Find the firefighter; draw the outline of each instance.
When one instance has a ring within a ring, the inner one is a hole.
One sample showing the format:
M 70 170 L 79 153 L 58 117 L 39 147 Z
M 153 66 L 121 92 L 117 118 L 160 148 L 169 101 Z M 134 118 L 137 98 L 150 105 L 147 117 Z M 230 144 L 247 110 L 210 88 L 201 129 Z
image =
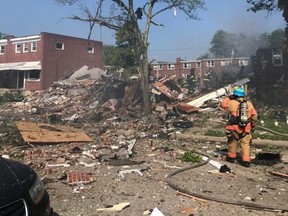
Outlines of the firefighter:
M 238 141 L 241 145 L 242 153 L 242 165 L 246 167 L 250 167 L 250 146 L 252 139 L 252 133 L 253 129 L 256 125 L 257 121 L 257 112 L 254 107 L 251 101 L 247 101 L 245 98 L 245 91 L 243 86 L 237 86 L 233 88 L 233 95 L 227 97 L 221 101 L 221 107 L 228 112 L 228 121 L 226 127 L 226 135 L 228 139 L 228 154 L 225 160 L 234 164 L 237 154 L 237 149 Z M 245 123 L 242 119 L 248 120 Z

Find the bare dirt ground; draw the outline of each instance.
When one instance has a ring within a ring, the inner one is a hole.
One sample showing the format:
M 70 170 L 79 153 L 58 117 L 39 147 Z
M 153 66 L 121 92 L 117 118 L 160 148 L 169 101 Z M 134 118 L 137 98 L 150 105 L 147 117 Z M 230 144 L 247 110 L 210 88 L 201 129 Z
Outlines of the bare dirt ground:
M 211 197 L 211 199 L 224 199 L 235 202 L 245 202 L 267 206 L 287 207 L 288 196 L 287 185 L 287 178 L 271 175 L 270 171 L 275 171 L 288 174 L 287 164 L 281 163 L 270 166 L 253 165 L 249 168 L 242 167 L 239 163 L 232 164 L 221 160 L 220 154 L 217 154 L 217 150 L 225 148 L 225 144 L 217 143 L 207 143 L 203 142 L 153 138 L 144 138 L 136 142 L 133 156 L 130 161 L 140 162 L 136 165 L 120 165 L 128 162 L 124 160 L 117 160 L 97 161 L 94 166 L 88 167 L 81 165 L 77 159 L 81 158 L 81 154 L 70 151 L 74 149 L 86 150 L 96 148 L 90 144 L 64 144 L 44 146 L 37 146 L 37 150 L 25 147 L 19 153 L 19 147 L 10 149 L 14 154 L 26 152 L 22 161 L 31 165 L 42 178 L 50 195 L 54 215 L 71 216 L 135 216 L 142 215 L 149 210 L 153 210 L 156 206 L 165 216 L 210 215 L 235 215 L 239 216 L 246 215 L 262 215 L 266 216 L 279 215 L 288 215 L 287 212 L 251 208 L 240 205 L 232 205 L 221 202 L 209 201 L 184 194 L 180 194 L 167 184 L 167 176 L 179 168 L 190 166 L 192 163 L 180 162 L 180 156 L 183 151 L 176 146 L 185 146 L 185 148 L 194 149 L 206 153 L 214 153 L 212 159 L 231 168 L 232 173 L 219 173 L 217 168 L 208 163 L 202 166 L 182 172 L 170 178 L 172 183 L 190 192 Z M 93 174 L 94 181 L 88 184 L 69 186 L 65 174 L 73 171 L 85 172 Z M 109 207 L 122 202 L 129 202 L 129 206 L 120 211 L 99 211 L 98 209 Z M 55 161 L 63 161 L 71 166 L 67 167 L 47 167 L 47 163 L 51 164 Z M 119 171 L 137 169 L 144 175 L 140 176 L 137 172 L 124 174 L 125 179 L 119 176 Z M 115 151 L 116 155 L 120 151 Z
M 199 215 L 263 215 L 267 216 L 278 215 L 288 215 L 288 213 L 273 212 L 244 207 L 240 205 L 231 205 L 220 202 L 208 201 L 178 194 L 176 190 L 172 189 L 166 182 L 168 175 L 179 167 L 189 166 L 189 163 L 182 163 L 177 158 L 179 149 L 175 146 L 177 140 L 153 140 L 153 145 L 172 148 L 173 151 L 154 150 L 150 140 L 144 140 L 136 144 L 135 148 L 136 156 L 132 160 L 139 161 L 145 161 L 143 164 L 130 166 L 118 166 L 108 165 L 104 163 L 98 164 L 94 167 L 85 167 L 76 164 L 68 168 L 56 168 L 50 176 L 46 170 L 39 171 L 42 176 L 45 172 L 45 178 L 46 186 L 51 198 L 51 204 L 55 212 L 62 216 L 77 215 L 89 216 L 96 215 L 138 216 L 156 207 L 166 216 Z M 218 157 L 213 159 L 223 164 L 227 164 L 233 172 L 229 173 L 210 172 L 217 169 L 213 166 L 209 164 L 193 169 L 190 169 L 171 178 L 171 181 L 185 190 L 217 198 L 222 198 L 235 201 L 258 203 L 265 206 L 287 206 L 287 199 L 288 195 L 287 188 L 287 179 L 271 175 L 270 171 L 277 171 L 283 173 L 288 173 L 287 164 L 280 163 L 273 166 L 265 166 L 253 165 L 249 168 L 245 168 L 238 164 L 228 164 Z M 65 172 L 69 172 L 69 170 L 74 171 L 89 172 L 95 174 L 95 182 L 85 185 L 83 190 L 79 193 L 73 193 L 73 187 L 63 183 L 55 178 Z M 98 209 L 124 202 L 129 202 L 130 206 L 118 212 L 96 211 Z M 194 143 L 190 141 L 185 143 L 188 147 L 197 148 L 204 151 L 216 149 L 215 146 L 220 144 Z M 136 169 L 142 170 L 143 177 L 136 173 L 125 174 L 125 179 L 119 178 L 119 170 Z
M 288 175 L 287 156 L 287 147 L 282 149 L 274 147 L 275 151 L 286 154 L 286 163 L 282 162 L 268 166 L 257 165 L 253 164 L 248 169 L 237 163 L 233 164 L 225 162 L 221 158 L 223 151 L 227 147 L 225 143 L 209 142 L 193 140 L 179 140 L 167 137 L 154 136 L 165 124 L 152 119 L 151 121 L 133 120 L 124 121 L 101 122 L 96 126 L 83 122 L 80 127 L 96 141 L 91 143 L 62 143 L 51 145 L 46 144 L 36 145 L 19 144 L 19 136 L 13 125 L 12 116 L 10 121 L 2 120 L 9 117 L 3 112 L 1 126 L 11 131 L 10 135 L 3 135 L 2 144 L 0 148 L 0 154 L 19 160 L 33 167 L 42 179 L 49 194 L 54 212 L 54 216 L 131 216 L 150 215 L 153 209 L 157 208 L 166 216 L 186 216 L 215 215 L 228 216 L 235 215 L 239 216 L 254 215 L 268 216 L 277 215 L 288 215 L 287 211 L 277 211 L 287 209 L 288 198 L 287 177 L 271 174 L 275 172 Z M 192 168 L 169 177 L 174 172 L 181 168 L 188 167 L 197 163 L 181 162 L 181 157 L 187 149 L 194 149 L 210 156 L 212 160 L 226 165 L 231 169 L 231 173 L 220 173 L 218 169 L 209 163 L 196 168 Z M 68 185 L 67 176 L 72 172 L 80 172 L 91 176 L 91 182 L 83 184 Z M 197 126 L 183 130 L 184 133 L 191 134 L 196 132 L 203 135 L 204 130 L 219 127 L 206 120 Z M 131 158 L 127 158 L 127 140 L 136 140 Z M 42 116 L 23 116 L 18 113 L 18 119 L 41 121 Z M 127 207 L 118 211 L 110 211 L 112 206 L 120 203 L 130 203 Z M 134 172 L 124 174 L 124 178 L 119 175 L 120 171 L 137 169 L 140 173 Z M 180 193 L 171 187 L 171 183 L 183 189 L 185 193 Z M 252 145 L 252 156 L 263 149 Z M 209 199 L 200 199 L 196 197 L 208 197 Z M 225 130 L 221 126 L 219 130 Z

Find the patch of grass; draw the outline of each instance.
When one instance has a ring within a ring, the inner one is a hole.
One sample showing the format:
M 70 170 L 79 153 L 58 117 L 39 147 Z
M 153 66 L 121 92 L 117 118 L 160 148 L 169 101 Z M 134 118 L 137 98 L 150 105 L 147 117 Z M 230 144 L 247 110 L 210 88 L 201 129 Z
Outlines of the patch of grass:
M 263 149 L 264 151 L 273 152 L 278 152 L 280 148 L 276 146 L 270 145 L 266 145 Z
M 288 129 L 288 123 L 287 125 L 286 121 L 278 121 L 278 126 L 275 126 L 275 120 L 273 119 L 266 119 L 264 125 L 262 125 L 259 121 L 259 126 L 267 128 L 267 129 L 275 131 L 281 133 L 285 133 L 283 134 L 287 133 Z
M 23 95 L 22 95 L 18 93 L 9 92 L 5 92 L 4 94 L 0 96 L 0 104 L 3 104 L 5 102 L 18 102 L 23 100 L 24 99 Z
M 254 133 L 253 135 L 253 139 L 257 139 L 257 138 L 261 139 L 274 140 L 279 140 L 288 141 L 288 136 L 283 136 L 275 134 L 270 134 L 272 133 L 266 134 L 262 134 Z
M 192 151 L 186 151 L 181 157 L 181 161 L 184 162 L 188 162 L 199 163 L 201 160 L 200 156 L 196 154 Z
M 213 130 L 209 129 L 204 135 L 209 136 L 221 137 L 225 136 L 225 132 L 223 128 L 223 130 Z

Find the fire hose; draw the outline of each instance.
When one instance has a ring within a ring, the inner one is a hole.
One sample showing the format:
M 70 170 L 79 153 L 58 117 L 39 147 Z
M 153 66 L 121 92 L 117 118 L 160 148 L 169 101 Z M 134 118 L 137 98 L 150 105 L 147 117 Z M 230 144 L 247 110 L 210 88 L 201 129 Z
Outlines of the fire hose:
M 208 158 L 208 159 L 196 164 L 193 164 L 189 166 L 182 168 L 176 170 L 168 175 L 166 180 L 169 186 L 175 190 L 188 195 L 203 199 L 222 203 L 236 205 L 240 206 L 244 206 L 261 210 L 265 210 L 284 211 L 288 211 L 288 207 L 282 206 L 273 205 L 269 205 L 257 203 L 246 202 L 238 200 L 227 199 L 219 197 L 215 197 L 197 193 L 192 191 L 189 191 L 180 187 L 173 183 L 171 178 L 176 175 L 183 172 L 199 167 L 200 167 L 206 164 L 211 160 L 210 156 L 198 151 L 190 150 L 183 148 L 178 145 L 176 146 L 179 148 L 185 150 L 191 151 L 197 154 L 202 155 Z

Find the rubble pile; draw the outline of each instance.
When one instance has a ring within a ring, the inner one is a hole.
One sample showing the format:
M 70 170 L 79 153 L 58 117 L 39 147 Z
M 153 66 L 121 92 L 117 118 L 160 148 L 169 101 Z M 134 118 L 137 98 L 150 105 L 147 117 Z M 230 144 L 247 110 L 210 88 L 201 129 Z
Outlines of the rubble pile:
M 207 161 L 208 165 L 196 170 L 182 174 L 175 180 L 181 185 L 193 189 L 202 194 L 208 193 L 213 196 L 226 197 L 231 185 L 239 189 L 248 182 L 246 189 L 240 193 L 236 190 L 230 193 L 228 198 L 238 200 L 249 199 L 270 201 L 282 203 L 286 201 L 287 193 L 284 180 L 278 180 L 279 188 L 271 190 L 275 175 L 286 178 L 287 168 L 278 159 L 271 169 L 273 176 L 267 177 L 266 167 L 262 173 L 260 166 L 255 166 L 247 178 L 241 173 L 233 172 L 239 169 L 237 164 L 231 164 L 231 172 L 222 172 L 218 169 L 225 163 L 222 157 L 226 144 L 215 139 L 202 141 L 199 135 L 213 126 L 213 119 L 219 126 L 223 113 L 217 107 L 219 103 L 219 97 L 225 94 L 227 89 L 223 88 L 196 98 L 190 98 L 185 89 L 181 89 L 171 78 L 160 80 L 150 86 L 155 100 L 152 106 L 153 111 L 149 118 L 141 116 L 141 97 L 138 80 L 125 81 L 102 75 L 95 77 L 81 72 L 76 77 L 55 83 L 46 90 L 29 95 L 21 102 L 4 104 L 1 108 L 0 125 L 0 139 L 7 138 L 7 145 L 0 145 L 0 156 L 8 158 L 18 159 L 34 168 L 40 175 L 50 194 L 53 208 L 59 213 L 65 213 L 68 209 L 80 215 L 79 211 L 89 211 L 84 206 L 93 206 L 97 203 L 97 211 L 123 211 L 123 215 L 128 215 L 126 207 L 131 205 L 131 209 L 138 212 L 129 215 L 142 215 L 144 210 L 149 209 L 157 203 L 163 210 L 180 203 L 177 199 L 170 199 L 176 194 L 171 190 L 167 190 L 167 176 L 174 170 L 179 170 L 187 165 L 182 156 L 187 152 L 193 153 L 195 149 L 214 157 L 209 162 L 206 156 L 201 159 Z M 14 123 L 26 145 L 14 146 L 10 143 L 19 141 L 11 135 L 16 134 L 16 130 L 11 130 Z M 72 202 L 68 208 L 59 201 L 62 197 Z M 262 194 L 257 191 L 251 195 L 251 191 L 259 186 L 266 188 Z M 251 186 L 250 175 L 258 173 L 259 177 Z M 178 132 L 188 132 L 189 139 L 181 139 Z M 107 199 L 111 203 L 119 203 L 108 208 L 101 208 L 107 205 Z M 147 207 L 138 204 L 139 200 L 148 202 Z M 197 131 L 198 138 L 191 138 L 192 133 Z M 226 181 L 228 187 L 216 187 Z M 173 207 L 173 215 L 177 215 L 178 209 Z M 141 197 L 134 193 L 141 191 Z M 7 133 L 2 131 L 5 126 Z M 201 211 L 205 208 L 200 206 Z M 222 131 L 224 126 L 220 125 Z M 151 199 L 151 195 L 156 198 Z
M 105 117 L 106 118 L 114 117 L 117 109 L 117 115 L 129 115 L 129 107 L 134 101 L 138 92 L 139 83 L 137 81 L 131 82 L 126 82 L 114 79 L 103 78 L 98 80 L 92 80 L 88 79 L 69 82 L 59 82 L 55 83 L 45 91 L 37 92 L 25 98 L 24 101 L 8 105 L 10 109 L 6 107 L 2 111 L 10 111 L 12 106 L 14 110 L 15 119 L 18 115 L 21 119 L 29 116 L 36 120 L 45 121 L 50 123 L 63 122 L 71 122 L 92 121 L 96 122 Z M 125 110 L 121 108 L 125 105 Z M 136 109 L 137 105 L 132 108 Z

